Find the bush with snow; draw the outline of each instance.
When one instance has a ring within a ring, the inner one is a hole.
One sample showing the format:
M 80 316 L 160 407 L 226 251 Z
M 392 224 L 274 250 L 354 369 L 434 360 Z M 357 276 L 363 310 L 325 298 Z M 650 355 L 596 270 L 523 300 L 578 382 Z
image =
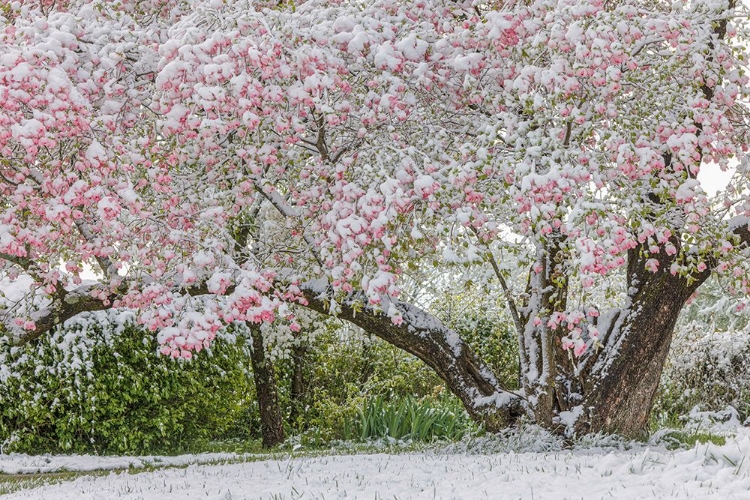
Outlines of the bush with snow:
M 130 315 L 111 312 L 84 315 L 32 343 L 19 347 L 0 344 L 0 453 L 17 451 L 30 452 L 48 451 L 119 453 L 173 452 L 206 440 L 250 431 L 247 420 L 253 409 L 253 388 L 248 374 L 249 352 L 244 339 L 224 333 L 210 349 L 195 354 L 191 360 L 178 360 L 157 354 L 158 345 L 152 334 L 134 324 Z
M 673 342 L 672 351 L 662 378 L 662 388 L 653 414 L 658 425 L 673 425 L 680 422 L 695 426 L 698 420 L 705 426 L 708 413 L 715 414 L 712 425 L 722 420 L 717 412 L 734 412 L 740 421 L 746 420 L 750 415 L 750 336 L 742 332 L 706 332 L 701 325 L 696 323 L 684 330 Z

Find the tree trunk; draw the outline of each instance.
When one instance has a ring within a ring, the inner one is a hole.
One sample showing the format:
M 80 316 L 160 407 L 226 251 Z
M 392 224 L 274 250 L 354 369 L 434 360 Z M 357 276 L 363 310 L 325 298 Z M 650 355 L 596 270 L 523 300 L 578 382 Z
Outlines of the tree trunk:
M 260 409 L 262 444 L 265 449 L 280 444 L 285 440 L 281 408 L 279 404 L 276 381 L 273 366 L 266 352 L 261 331 L 257 326 L 251 325 L 250 327 L 252 342 L 252 347 L 251 361 L 256 390 L 256 394 Z
M 641 247 L 631 250 L 628 261 L 627 281 L 630 289 L 630 306 L 617 314 L 608 329 L 610 333 L 604 340 L 604 347 L 597 356 L 592 357 L 582 371 L 584 394 L 582 409 L 585 415 L 576 423 L 576 432 L 581 433 L 594 432 L 615 433 L 634 438 L 642 437 L 647 433 L 650 413 L 670 346 L 674 328 L 680 313 L 687 300 L 710 275 L 709 270 L 686 277 L 672 275 L 669 270 L 671 259 L 661 256 L 659 270 L 655 273 L 646 270 Z
M 552 237 L 540 255 L 530 276 L 526 302 L 521 307 L 524 331 L 520 333 L 522 358 L 526 364 L 523 368 L 522 381 L 536 422 L 545 427 L 566 433 L 616 433 L 629 437 L 641 437 L 648 432 L 649 417 L 677 319 L 686 301 L 709 276 L 710 270 L 688 276 L 671 275 L 670 268 L 675 258 L 663 252 L 653 254 L 643 244 L 629 251 L 626 284 L 629 293 L 625 307 L 586 317 L 571 325 L 554 319 L 555 313 L 565 313 L 567 308 L 566 254 L 563 239 Z M 589 328 L 596 327 L 601 335 L 601 346 L 588 349 L 581 358 L 576 358 L 571 351 L 562 349 L 562 339 L 575 327 L 580 328 L 582 337 L 588 335 Z M 646 261 L 653 258 L 659 261 L 658 271 L 646 270 Z M 673 237 L 672 244 L 679 249 L 680 241 Z
M 633 438 L 644 437 L 648 430 L 649 417 L 671 341 L 673 330 L 678 316 L 686 299 L 680 289 L 672 289 L 650 304 L 643 304 L 641 312 L 629 314 L 623 321 L 619 340 L 607 347 L 608 353 L 596 366 L 584 384 L 588 387 L 583 403 L 584 416 L 577 421 L 576 430 L 578 434 L 591 432 L 616 433 Z

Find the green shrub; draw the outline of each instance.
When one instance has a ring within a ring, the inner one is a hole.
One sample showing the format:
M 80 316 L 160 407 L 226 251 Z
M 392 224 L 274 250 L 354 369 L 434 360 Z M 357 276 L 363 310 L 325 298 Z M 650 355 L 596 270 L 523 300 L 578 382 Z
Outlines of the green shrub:
M 512 325 L 500 318 L 476 314 L 462 316 L 449 322 L 449 326 L 455 330 L 460 336 L 494 372 L 503 388 L 511 390 L 519 388 L 519 358 L 517 338 Z
M 159 354 L 154 335 L 136 326 L 122 313 L 108 312 L 82 316 L 71 324 L 20 348 L 0 344 L 0 445 L 3 452 L 22 452 L 167 453 L 194 448 L 198 443 L 230 437 L 249 437 L 255 430 L 252 413 L 254 392 L 248 371 L 249 353 L 244 339 L 225 334 L 216 339 L 211 348 L 196 354 L 191 361 L 173 359 Z

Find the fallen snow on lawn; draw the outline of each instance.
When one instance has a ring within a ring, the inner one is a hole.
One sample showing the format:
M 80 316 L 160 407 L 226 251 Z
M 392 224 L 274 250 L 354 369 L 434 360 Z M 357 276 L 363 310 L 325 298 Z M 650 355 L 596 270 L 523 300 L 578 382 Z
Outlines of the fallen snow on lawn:
M 577 450 L 540 453 L 495 453 L 491 454 L 435 453 L 384 454 L 295 458 L 224 465 L 192 465 L 182 469 L 165 469 L 153 472 L 133 473 L 112 473 L 106 476 L 82 477 L 73 481 L 10 494 L 2 499 L 99 500 L 115 498 L 137 500 L 204 499 L 211 500 L 327 498 L 436 498 L 611 499 L 677 498 L 682 499 L 748 499 L 750 493 L 750 432 L 743 430 L 723 446 L 704 444 L 689 450 L 674 451 L 641 449 L 634 451 Z
M 225 461 L 236 461 L 252 455 L 244 455 L 229 453 L 206 453 L 195 455 L 167 456 L 145 456 L 139 457 L 117 456 L 69 455 L 33 455 L 20 454 L 0 455 L 0 474 L 27 474 L 46 473 L 64 471 L 86 471 L 171 466 L 178 466 Z

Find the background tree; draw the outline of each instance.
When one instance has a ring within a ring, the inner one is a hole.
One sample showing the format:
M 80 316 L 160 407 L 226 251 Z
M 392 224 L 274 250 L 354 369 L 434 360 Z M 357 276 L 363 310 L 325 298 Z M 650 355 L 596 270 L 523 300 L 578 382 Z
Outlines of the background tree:
M 744 21 L 735 2 L 557 2 L 546 0 L 505 4 L 433 1 L 329 2 L 317 0 L 270 10 L 246 1 L 193 1 L 104 3 L 74 0 L 62 3 L 17 2 L 6 8 L 0 48 L 2 189 L 4 196 L 0 244 L 5 274 L 30 276 L 35 283 L 27 294 L 9 297 L 4 334 L 24 343 L 79 312 L 116 306 L 137 309 L 141 323 L 157 333 L 164 353 L 183 357 L 208 345 L 224 323 L 284 323 L 293 331 L 301 328 L 289 303 L 342 318 L 419 357 L 435 370 L 476 419 L 497 430 L 527 413 L 542 425 L 586 432 L 643 433 L 677 317 L 685 302 L 712 273 L 723 274 L 738 294 L 747 294 L 745 247 L 749 238 L 744 168 L 715 204 L 708 200 L 697 177 L 703 167 L 724 169 L 744 152 L 747 132 Z M 508 310 L 519 346 L 521 391 L 506 389 L 459 335 L 429 313 L 399 298 L 403 272 L 427 262 L 446 269 L 456 266 L 487 267 Z M 99 279 L 84 283 L 80 275 L 85 263 L 98 266 Z

